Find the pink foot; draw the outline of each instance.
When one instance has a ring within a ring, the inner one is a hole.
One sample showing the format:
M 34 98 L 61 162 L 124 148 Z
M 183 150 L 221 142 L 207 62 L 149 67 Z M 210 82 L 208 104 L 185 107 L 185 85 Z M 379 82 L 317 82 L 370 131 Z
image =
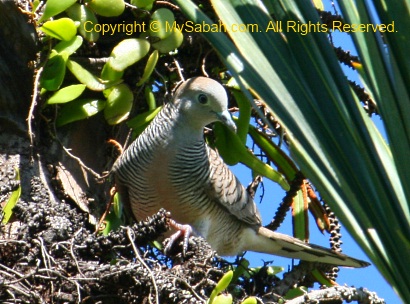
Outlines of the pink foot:
M 178 231 L 177 232 L 171 235 L 169 241 L 164 250 L 164 251 L 166 255 L 174 244 L 175 241 L 182 235 L 183 235 L 183 256 L 185 256 L 187 251 L 188 247 L 189 238 L 193 231 L 192 227 L 189 225 L 183 225 L 178 223 L 171 219 L 169 221 L 170 226 L 174 229 Z

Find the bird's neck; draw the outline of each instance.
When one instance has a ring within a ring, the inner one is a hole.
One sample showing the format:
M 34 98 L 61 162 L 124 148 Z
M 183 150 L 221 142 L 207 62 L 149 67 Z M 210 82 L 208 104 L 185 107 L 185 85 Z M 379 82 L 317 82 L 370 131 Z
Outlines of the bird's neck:
M 182 122 L 178 123 L 178 121 L 173 127 L 172 129 L 173 135 L 178 142 L 182 143 L 184 142 L 190 144 L 188 143 L 195 142 L 204 141 L 203 134 L 203 129 L 193 128 L 190 127 L 185 124 L 187 123 Z
M 167 129 L 168 136 L 180 143 L 188 143 L 188 144 L 193 142 L 204 141 L 203 134 L 203 130 L 204 128 L 199 121 L 193 121 L 188 117 L 181 114 L 178 109 L 171 104 L 168 104 L 164 110 L 170 112 L 168 113 L 176 118 L 171 121 L 163 122 L 166 126 L 164 125 L 165 129 Z
M 195 142 L 204 141 L 203 130 L 204 129 L 201 125 L 197 126 L 195 122 L 187 120 L 187 118 L 179 113 L 177 108 L 171 104 L 167 104 L 163 110 L 165 115 L 160 115 L 155 119 L 158 119 L 158 125 L 163 125 L 158 129 L 162 129 L 161 136 L 165 141 L 175 141 L 179 145 L 188 145 Z M 169 119 L 170 116 L 173 119 Z

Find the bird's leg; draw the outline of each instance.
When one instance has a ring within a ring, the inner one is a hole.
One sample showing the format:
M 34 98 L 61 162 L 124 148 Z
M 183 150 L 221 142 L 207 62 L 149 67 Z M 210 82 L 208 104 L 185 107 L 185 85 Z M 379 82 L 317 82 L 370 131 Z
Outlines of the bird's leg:
M 171 219 L 170 218 L 169 223 L 170 227 L 176 230 L 177 230 L 177 232 L 171 235 L 168 243 L 165 248 L 165 254 L 167 254 L 173 245 L 176 240 L 182 235 L 183 235 L 183 256 L 185 256 L 188 248 L 189 238 L 192 233 L 193 235 L 193 230 L 191 226 L 190 225 L 186 225 L 180 224 Z

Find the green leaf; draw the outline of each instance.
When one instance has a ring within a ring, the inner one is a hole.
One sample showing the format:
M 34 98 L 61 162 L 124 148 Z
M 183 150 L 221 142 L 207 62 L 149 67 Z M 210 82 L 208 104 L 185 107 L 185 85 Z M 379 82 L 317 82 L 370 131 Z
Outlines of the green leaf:
M 215 297 L 215 299 L 211 302 L 208 303 L 217 304 L 232 304 L 233 302 L 233 298 L 231 294 L 222 294 L 220 295 Z
M 290 187 L 287 181 L 282 174 L 275 170 L 269 165 L 264 163 L 249 151 L 246 147 L 240 140 L 238 136 L 220 123 L 218 122 L 214 124 L 215 144 L 219 153 L 228 165 L 234 165 L 240 162 L 252 169 L 256 173 L 266 177 L 279 184 L 284 190 L 288 191 Z
M 153 4 L 155 0 L 131 0 L 131 4 L 139 8 L 147 10 L 151 10 L 153 6 Z
M 99 25 L 98 20 L 95 15 L 88 7 L 83 4 L 76 3 L 67 10 L 68 16 L 74 20 L 80 23 L 78 30 L 81 35 L 89 42 L 96 42 L 99 38 L 99 31 L 94 30 L 95 25 Z
M 114 85 L 114 82 L 106 81 L 100 79 L 81 66 L 81 65 L 71 60 L 67 60 L 67 64 L 66 62 L 67 67 L 70 71 L 81 83 L 86 85 L 90 90 L 97 91 L 102 91 Z
M 105 224 L 104 228 L 102 232 L 103 235 L 107 235 L 112 231 L 114 231 L 124 224 L 121 218 L 122 217 L 119 217 L 117 213 L 113 211 L 110 211 L 105 218 L 104 223 Z
M 232 279 L 233 275 L 233 271 L 232 270 L 228 270 L 218 282 L 216 286 L 214 288 L 207 303 L 210 304 L 216 303 L 213 301 L 216 300 L 217 295 L 226 289 L 229 285 Z
M 236 165 L 240 160 L 240 154 L 234 150 L 239 149 L 243 153 L 244 149 L 246 149 L 243 143 L 242 144 L 236 135 L 231 132 L 221 123 L 215 123 L 213 129 L 215 137 L 215 145 L 219 153 L 222 157 L 224 159 L 225 163 L 231 166 Z
M 113 201 L 113 210 L 116 217 L 121 218 L 123 214 L 123 206 L 119 198 L 119 196 L 117 192 L 114 196 Z
M 257 298 L 253 297 L 248 297 L 248 298 L 241 302 L 241 304 L 257 304 L 258 302 L 257 303 Z
M 328 232 L 330 232 L 330 224 L 329 219 L 327 213 L 325 209 L 320 202 L 318 198 L 314 192 L 313 189 L 309 189 L 309 187 L 307 187 L 307 191 L 309 202 L 309 209 L 310 213 L 314 216 L 315 222 L 318 228 L 322 233 L 326 230 Z
M 299 287 L 297 288 L 293 288 L 288 291 L 284 297 L 284 298 L 289 300 L 303 295 L 307 293 L 308 291 L 309 290 L 305 287 Z
M 232 279 L 233 284 L 234 283 L 238 280 L 240 276 L 244 275 L 246 276 L 248 272 L 250 263 L 249 262 L 247 259 L 243 258 L 241 258 L 240 263 L 235 267 Z
M 146 40 L 137 38 L 131 38 L 129 39 L 124 39 L 117 45 L 113 49 L 109 59 L 109 63 L 112 68 L 117 71 L 123 71 L 128 67 L 132 65 L 144 57 L 148 52 L 150 47 L 150 43 Z
M 32 12 L 35 12 L 40 4 L 40 1 L 38 0 L 33 0 L 35 1 L 31 1 Z
M 117 81 L 121 79 L 123 77 L 124 71 L 117 71 L 112 68 L 109 62 L 106 62 L 104 66 L 101 73 L 101 78 L 105 80 L 113 81 Z
M 238 118 L 235 122 L 237 127 L 237 134 L 243 144 L 245 145 L 247 140 L 248 133 L 250 125 L 251 112 L 252 108 L 250 104 L 246 95 L 241 92 L 239 86 L 233 77 L 227 82 L 226 86 L 231 89 L 231 91 L 238 105 L 239 109 L 239 114 Z
M 157 37 L 161 39 L 164 39 L 168 37 L 172 32 L 171 28 L 175 20 L 175 19 L 174 15 L 172 11 L 166 8 L 159 8 L 152 14 L 150 22 L 150 27 L 149 25 L 150 30 L 149 32 L 150 36 Z
M 152 46 L 160 52 L 163 53 L 168 53 L 175 50 L 176 49 L 182 44 L 183 40 L 183 34 L 180 29 L 174 29 L 169 36 L 164 39 L 159 41 L 152 44 Z
M 239 114 L 238 118 L 235 122 L 237 127 L 237 134 L 239 138 L 243 144 L 246 144 L 250 121 L 252 108 L 246 96 L 241 92 L 236 90 L 232 90 L 232 93 L 239 106 Z
M 147 85 L 144 89 L 144 94 L 149 110 L 155 110 L 157 107 L 154 93 L 152 91 L 152 87 L 148 86 Z
M 324 10 L 324 6 L 322 0 L 313 0 L 313 3 L 316 8 L 317 9 L 322 11 Z
M 60 40 L 69 41 L 76 35 L 77 29 L 76 25 L 75 25 L 74 21 L 69 18 L 61 18 L 59 19 L 45 22 L 42 27 L 38 29 L 42 31 L 47 35 Z
M 308 212 L 307 200 L 305 200 L 304 194 L 302 190 L 298 190 L 295 197 L 293 198 L 292 211 L 292 217 L 293 229 L 294 237 L 304 241 L 309 239 Z
M 161 109 L 163 107 L 159 107 L 157 108 L 152 110 L 148 110 L 148 111 L 138 115 L 128 121 L 127 124 L 129 127 L 133 129 L 133 138 L 135 138 L 141 134 L 158 113 Z
M 118 16 L 122 14 L 125 8 L 125 5 L 124 0 L 93 0 L 89 2 L 88 3 L 89 7 L 95 12 L 100 15 L 106 17 L 113 17 Z
M 254 127 L 250 125 L 249 130 L 249 134 L 253 140 L 258 146 L 266 155 L 270 161 L 274 163 L 280 172 L 285 176 L 288 181 L 292 181 L 296 175 L 299 171 L 295 164 L 287 154 L 283 151 L 268 137 L 264 134 L 260 132 Z
M 273 276 L 284 271 L 284 269 L 283 267 L 275 266 L 257 266 L 259 267 L 254 267 L 249 269 L 252 274 L 253 275 L 259 273 L 262 269 L 267 275 L 272 276 Z M 250 275 L 246 275 L 247 278 L 249 278 L 252 276 Z
M 128 121 L 127 124 L 128 127 L 134 129 L 138 129 L 138 128 L 147 126 L 154 118 L 162 108 L 163 107 L 158 107 L 158 108 L 151 110 L 147 111 L 136 116 Z
M 61 85 L 63 81 L 65 76 L 66 66 L 66 61 L 68 57 L 67 53 L 63 52 L 59 54 L 55 51 L 53 49 L 41 75 L 40 82 L 40 86 L 45 89 L 49 91 L 54 91 L 58 89 Z
M 60 41 L 54 48 L 54 49 L 57 53 L 66 52 L 68 55 L 69 56 L 76 52 L 78 48 L 82 45 L 83 39 L 81 36 L 76 36 L 71 39 L 72 40 L 66 41 Z
M 152 241 L 151 243 L 155 248 L 159 250 L 163 250 L 164 248 L 163 244 L 161 244 L 163 243 L 157 240 Z
M 337 285 L 337 283 L 336 283 L 329 278 L 321 271 L 317 269 L 314 269 L 312 272 L 312 274 L 317 281 L 318 282 L 322 285 L 324 286 L 331 287 Z
M 148 80 L 154 70 L 157 63 L 158 62 L 159 54 L 157 50 L 154 50 L 154 51 L 149 57 L 142 76 L 140 80 L 138 81 L 137 86 L 140 86 Z
M 127 85 L 123 84 L 119 84 L 111 88 L 104 92 L 104 94 L 108 95 L 107 100 L 107 104 L 104 110 L 104 116 L 107 121 L 110 125 L 114 125 L 119 123 L 127 119 L 132 108 L 134 97 L 132 92 Z
M 69 103 L 68 103 L 61 108 L 59 115 L 56 121 L 57 128 L 59 127 L 75 121 L 81 120 L 92 116 L 103 110 L 106 104 L 105 100 L 86 98 L 88 99 L 78 99 Z
M 19 184 L 17 188 L 12 192 L 9 199 L 6 203 L 3 208 L 3 211 L 2 224 L 7 224 L 9 221 L 13 213 L 13 209 L 17 203 L 21 195 L 21 185 Z M 18 168 L 16 166 L 15 170 L 16 172 L 16 176 L 15 180 L 19 182 L 20 182 L 20 172 Z
M 39 23 L 64 11 L 76 2 L 76 0 L 47 0 L 43 14 L 39 20 Z
M 79 84 L 75 85 L 71 85 L 63 88 L 54 93 L 47 101 L 47 104 L 54 104 L 65 103 L 73 100 L 79 97 L 82 93 L 85 90 L 86 86 L 82 84 Z

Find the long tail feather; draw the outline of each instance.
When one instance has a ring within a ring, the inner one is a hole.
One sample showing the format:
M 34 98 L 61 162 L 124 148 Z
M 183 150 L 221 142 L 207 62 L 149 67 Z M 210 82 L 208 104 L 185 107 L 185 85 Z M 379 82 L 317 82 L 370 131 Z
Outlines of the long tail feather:
M 360 268 L 361 267 L 366 267 L 370 265 L 368 262 L 353 258 L 341 253 L 336 252 L 324 247 L 307 243 L 295 238 L 269 230 L 263 227 L 260 227 L 257 232 L 258 237 L 255 240 L 252 245 L 252 250 L 281 256 L 315 262 L 331 264 L 340 266 Z

